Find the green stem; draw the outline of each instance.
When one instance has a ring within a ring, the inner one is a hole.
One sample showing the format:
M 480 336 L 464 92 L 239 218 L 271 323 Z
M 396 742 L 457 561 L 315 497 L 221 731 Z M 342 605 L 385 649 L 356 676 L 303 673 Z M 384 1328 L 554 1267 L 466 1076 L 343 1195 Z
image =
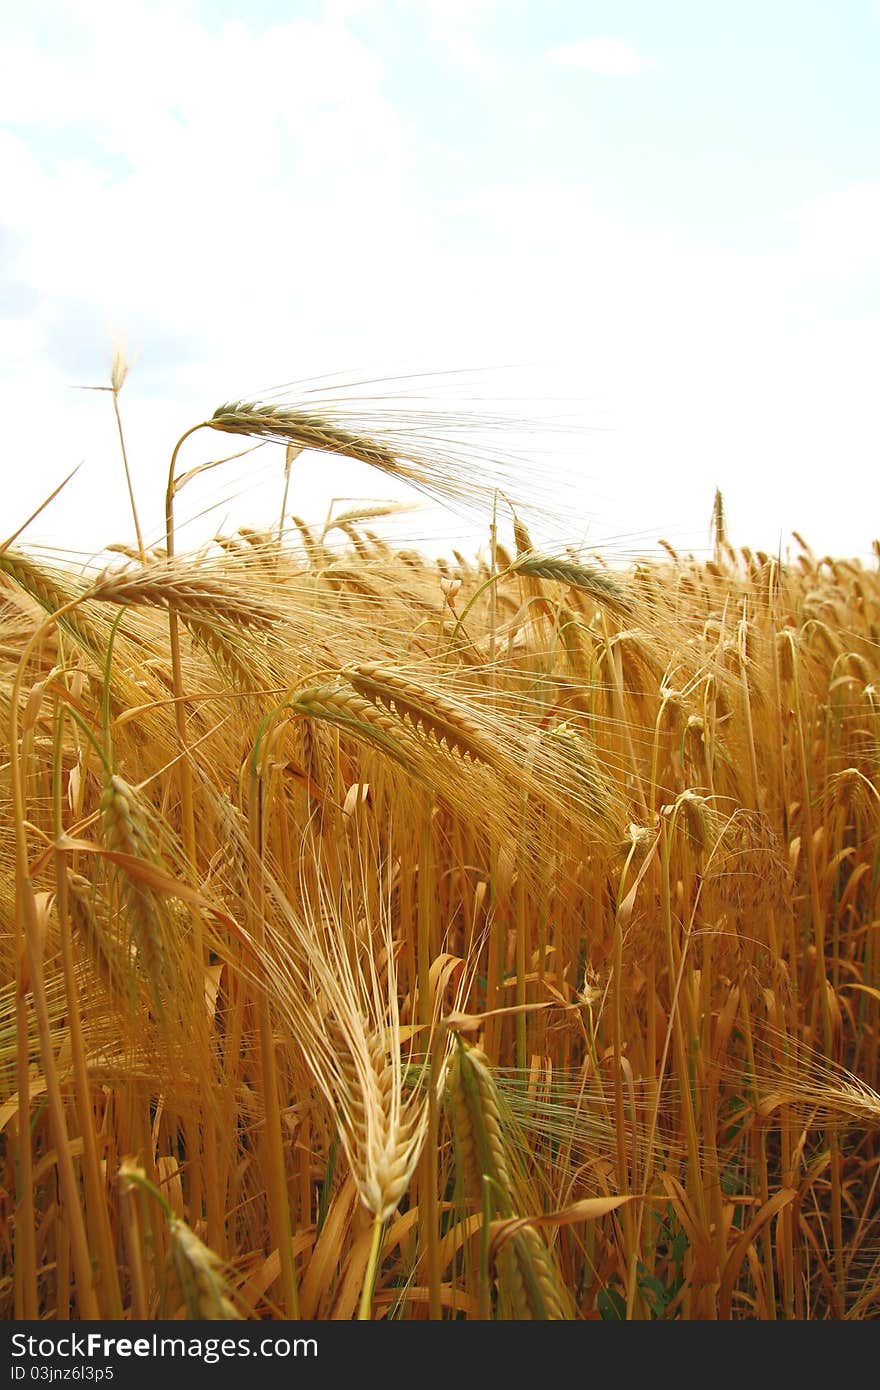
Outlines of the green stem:
M 374 1219 L 369 1257 L 360 1299 L 358 1314 L 358 1320 L 371 1320 L 372 1310 L 372 1299 L 381 1250 L 384 1222 L 377 1213 Z
M 492 573 L 475 591 L 456 620 L 447 648 L 446 654 L 447 658 L 452 651 L 459 632 L 462 628 L 464 621 L 477 601 L 485 591 L 500 580 L 516 571 L 516 563 L 504 570 L 497 573 Z M 492 630 L 494 634 L 494 624 Z
M 439 1123 L 439 1091 L 441 1071 L 446 1053 L 446 1039 L 448 1028 L 447 1020 L 441 1020 L 432 1041 L 429 1075 L 427 1157 L 427 1251 L 429 1302 L 429 1319 L 435 1321 L 442 1320 L 442 1306 L 440 1292 L 441 1276 L 439 1239 L 440 1204 Z

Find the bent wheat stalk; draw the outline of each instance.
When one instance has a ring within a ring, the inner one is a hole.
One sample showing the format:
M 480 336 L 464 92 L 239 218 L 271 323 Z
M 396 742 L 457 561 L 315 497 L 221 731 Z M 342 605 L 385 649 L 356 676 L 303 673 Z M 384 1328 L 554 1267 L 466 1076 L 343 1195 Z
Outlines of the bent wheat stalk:
M 459 615 L 451 634 L 446 653 L 451 654 L 467 617 L 483 594 L 491 588 L 493 592 L 502 579 L 517 574 L 536 579 L 546 578 L 565 585 L 624 615 L 630 615 L 633 610 L 632 602 L 618 583 L 607 575 L 569 558 L 530 551 L 520 555 L 502 570 L 492 572 L 476 589 Z

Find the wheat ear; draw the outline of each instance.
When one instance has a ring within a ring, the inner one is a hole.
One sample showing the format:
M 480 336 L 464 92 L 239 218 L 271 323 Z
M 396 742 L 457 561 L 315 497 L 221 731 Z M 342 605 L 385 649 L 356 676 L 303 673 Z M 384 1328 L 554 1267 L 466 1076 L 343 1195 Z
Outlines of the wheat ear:
M 207 422 L 210 427 L 221 431 L 290 443 L 300 448 L 339 454 L 395 474 L 400 471 L 396 456 L 386 447 L 365 435 L 347 430 L 320 416 L 286 407 L 265 405 L 254 402 L 235 402 L 221 405 Z
M 67 585 L 57 578 L 49 568 L 39 565 L 31 558 L 20 551 L 8 549 L 0 553 L 0 572 L 5 573 L 14 583 L 31 597 L 50 615 L 69 604 L 74 597 Z M 94 654 L 101 653 L 104 644 L 101 636 L 91 622 L 77 608 L 71 608 L 63 617 L 59 618 L 59 624 L 82 646 Z
M 516 1214 L 517 1185 L 508 1159 L 498 1093 L 485 1053 L 479 1047 L 469 1047 L 460 1039 L 447 1071 L 447 1097 L 452 1110 L 457 1164 L 472 1196 L 508 1218 Z M 562 1280 L 548 1247 L 534 1227 L 524 1227 L 501 1246 L 497 1260 L 500 1290 L 504 1291 L 516 1319 L 563 1319 L 572 1316 Z
M 504 1287 L 517 1320 L 569 1320 L 572 1315 L 561 1277 L 550 1252 L 536 1229 L 527 1225 L 515 1234 L 499 1251 L 496 1258 L 499 1274 L 499 1284 Z
M 116 876 L 122 902 L 126 909 L 135 951 L 149 981 L 157 1008 L 161 1013 L 165 991 L 165 971 L 164 926 L 157 896 L 145 880 L 140 878 L 132 866 L 119 869 Z M 137 794 L 122 778 L 114 774 L 107 781 L 100 802 L 103 837 L 108 849 L 124 854 L 130 858 L 155 865 L 160 862 L 146 810 Z
M 68 906 L 71 923 L 86 955 L 101 978 L 111 999 L 131 1000 L 133 994 L 132 963 L 130 954 L 121 943 L 112 936 L 100 922 L 96 911 L 93 887 L 87 880 L 69 871 L 67 877 L 69 895 Z
M 498 751 L 475 721 L 445 698 L 394 670 L 370 664 L 361 663 L 344 668 L 343 674 L 358 691 L 369 698 L 392 708 L 402 717 L 407 716 L 418 730 L 429 733 L 440 742 L 468 757 L 496 766 L 500 760 Z
M 389 1050 L 385 1030 L 352 1027 L 352 1019 L 330 1025 L 338 1067 L 336 1098 L 343 1120 L 343 1140 L 363 1205 L 382 1223 L 392 1215 L 409 1185 L 426 1135 L 427 1113 L 423 1096 L 411 1104 L 403 1097 L 400 1061 Z
M 468 1046 L 459 1039 L 447 1072 L 447 1098 L 452 1110 L 457 1159 L 466 1192 L 481 1201 L 484 1176 L 491 1180 L 497 1205 L 506 1217 L 514 1213 L 513 1184 L 505 1149 L 498 1095 L 485 1054 L 481 1048 Z
M 198 618 L 183 611 L 180 616 L 191 636 L 205 651 L 222 674 L 229 678 L 233 686 L 239 690 L 250 690 L 258 679 L 245 660 L 241 650 L 228 630 L 214 621 Z
M 228 1297 L 228 1285 L 224 1275 L 223 1261 L 201 1241 L 183 1220 L 173 1217 L 168 1220 L 169 1242 L 169 1261 L 174 1272 L 190 1318 L 198 1320 L 240 1320 L 241 1316 Z
M 144 605 L 175 609 L 183 615 L 217 618 L 225 622 L 246 627 L 271 628 L 282 620 L 281 611 L 257 599 L 219 578 L 169 563 L 160 563 L 136 569 L 105 572 L 88 593 L 89 598 L 125 605 Z
M 229 1292 L 224 1263 L 219 1256 L 201 1241 L 184 1220 L 176 1216 L 165 1196 L 146 1176 L 145 1172 L 135 1159 L 128 1157 L 120 1162 L 118 1175 L 123 1194 L 135 1187 L 147 1192 L 160 1205 L 166 1220 L 169 1238 L 168 1263 L 173 1272 L 189 1318 L 196 1320 L 241 1320 L 241 1316 L 228 1297 Z
M 546 578 L 571 587 L 593 597 L 599 602 L 609 605 L 624 613 L 632 612 L 632 603 L 616 581 L 597 570 L 565 557 L 531 551 L 519 556 L 510 567 L 512 572 L 535 578 Z
M 338 682 L 309 687 L 294 694 L 289 701 L 290 707 L 309 717 L 328 721 L 369 742 L 388 754 L 410 771 L 415 772 L 415 767 L 411 754 L 401 736 L 405 732 L 400 723 L 361 695 L 351 687 Z

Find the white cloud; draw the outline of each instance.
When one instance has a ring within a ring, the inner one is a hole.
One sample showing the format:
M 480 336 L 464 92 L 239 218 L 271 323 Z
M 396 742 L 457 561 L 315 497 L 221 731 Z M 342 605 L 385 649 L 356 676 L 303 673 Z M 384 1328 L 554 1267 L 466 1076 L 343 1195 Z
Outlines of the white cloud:
M 398 184 L 411 158 L 400 121 L 383 94 L 383 65 L 369 49 L 337 24 L 290 23 L 253 36 L 236 24 L 211 34 L 168 12 L 126 8 L 127 27 L 100 22 L 101 6 L 79 0 L 80 12 L 88 17 L 91 55 L 79 71 L 59 65 L 50 93 L 61 94 L 66 123 L 77 131 L 77 156 L 44 153 L 49 141 L 33 146 L 23 134 L 0 136 L 0 175 L 9 192 L 0 219 L 20 248 L 18 275 L 45 298 L 77 298 L 115 319 L 144 311 L 170 326 L 215 334 L 234 321 L 248 323 L 328 294 L 328 275 L 337 291 L 407 263 L 407 233 L 414 230 L 401 202 Z M 23 97 L 46 74 L 46 58 L 25 45 L 7 56 Z M 107 174 L 101 148 L 122 157 L 124 173 Z M 52 97 L 41 116 L 51 126 L 60 113 Z
M 415 7 L 424 18 L 427 35 L 431 42 L 445 57 L 451 67 L 472 78 L 484 76 L 493 66 L 492 56 L 482 42 L 482 30 L 497 8 L 497 0 L 417 0 Z
M 430 197 L 415 197 L 405 175 L 439 171 L 437 156 L 419 142 L 417 116 L 390 103 L 382 59 L 340 22 L 292 22 L 255 35 L 239 25 L 205 31 L 177 13 L 126 5 L 133 28 L 112 23 L 102 0 L 75 0 L 89 35 L 80 69 L 20 44 L 8 53 L 11 84 L 0 95 L 40 127 L 33 141 L 17 127 L 0 139 L 2 275 L 11 289 L 7 329 L 0 333 L 0 408 L 4 413 L 5 503 L 13 524 L 28 514 L 81 457 L 86 463 L 62 499 L 33 529 L 40 535 L 63 531 L 81 548 L 124 537 L 131 528 L 107 397 L 69 389 L 107 379 L 112 332 L 120 329 L 136 361 L 123 398 L 130 454 L 149 533 L 161 528 L 165 464 L 174 439 L 221 400 L 330 370 L 411 370 L 550 359 L 562 367 L 520 382 L 526 416 L 529 392 L 579 396 L 581 418 L 610 429 L 582 437 L 583 484 L 559 502 L 571 525 L 592 514 L 598 528 L 702 544 L 714 486 L 722 486 L 736 540 L 770 549 L 781 531 L 797 525 L 819 549 L 865 549 L 876 512 L 876 461 L 880 451 L 871 369 L 880 354 L 880 319 L 833 320 L 813 294 L 876 255 L 880 232 L 877 187 L 844 188 L 799 210 L 788 250 L 748 256 L 669 234 L 596 206 L 582 182 L 521 179 L 483 185 L 470 195 L 439 178 Z M 295 510 L 310 518 L 326 510 L 326 492 L 383 494 L 384 480 L 354 477 L 336 460 L 304 466 L 297 474 Z M 278 503 L 280 473 L 267 452 L 265 463 L 241 462 L 243 499 L 228 508 L 233 524 L 262 524 Z M 181 516 L 233 487 L 226 467 L 183 494 Z M 187 445 L 186 467 L 214 454 L 216 442 L 206 430 Z M 829 467 L 845 466 L 851 483 L 829 490 Z M 46 102 L 27 105 L 41 84 Z M 275 482 L 257 490 L 262 470 Z
M 809 200 L 804 206 L 791 214 L 789 220 L 798 230 L 798 240 L 792 254 L 790 268 L 796 275 L 827 281 L 838 281 L 873 264 L 880 264 L 880 183 L 870 183 L 839 190 L 823 197 Z
M 633 75 L 652 66 L 653 62 L 639 54 L 635 49 L 618 39 L 607 37 L 594 37 L 550 48 L 545 54 L 546 60 L 557 65 L 572 67 L 605 75 L 616 76 Z

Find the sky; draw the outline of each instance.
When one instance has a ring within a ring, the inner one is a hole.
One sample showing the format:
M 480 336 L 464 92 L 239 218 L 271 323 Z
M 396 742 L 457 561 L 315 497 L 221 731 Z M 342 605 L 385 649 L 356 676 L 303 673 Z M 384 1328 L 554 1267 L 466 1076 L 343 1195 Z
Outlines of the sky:
M 446 400 L 503 399 L 538 422 L 557 412 L 569 430 L 524 437 L 532 471 L 554 496 L 571 538 L 616 553 L 649 552 L 661 535 L 681 549 L 706 550 L 714 489 L 721 488 L 733 542 L 777 552 L 797 529 L 818 552 L 866 556 L 880 529 L 880 97 L 880 0 L 507 0 L 175 0 L 174 6 L 130 0 L 46 0 L 2 9 L 0 24 L 0 370 L 5 532 L 9 535 L 75 467 L 79 472 L 22 536 L 85 553 L 134 534 L 109 395 L 75 389 L 108 383 L 113 342 L 123 343 L 131 368 L 120 399 L 139 510 L 147 536 L 159 537 L 169 455 L 178 435 L 229 399 L 253 398 L 279 383 L 377 379 L 376 395 L 390 411 L 388 379 L 416 372 Z M 279 452 L 270 448 L 207 473 L 179 497 L 188 540 L 277 519 L 282 491 Z M 387 480 L 360 465 L 302 455 L 291 477 L 291 510 L 317 519 L 335 497 L 385 497 Z M 437 554 L 477 522 L 433 515 L 411 526 Z M 182 468 L 218 456 L 218 436 L 205 430 L 184 447 Z

